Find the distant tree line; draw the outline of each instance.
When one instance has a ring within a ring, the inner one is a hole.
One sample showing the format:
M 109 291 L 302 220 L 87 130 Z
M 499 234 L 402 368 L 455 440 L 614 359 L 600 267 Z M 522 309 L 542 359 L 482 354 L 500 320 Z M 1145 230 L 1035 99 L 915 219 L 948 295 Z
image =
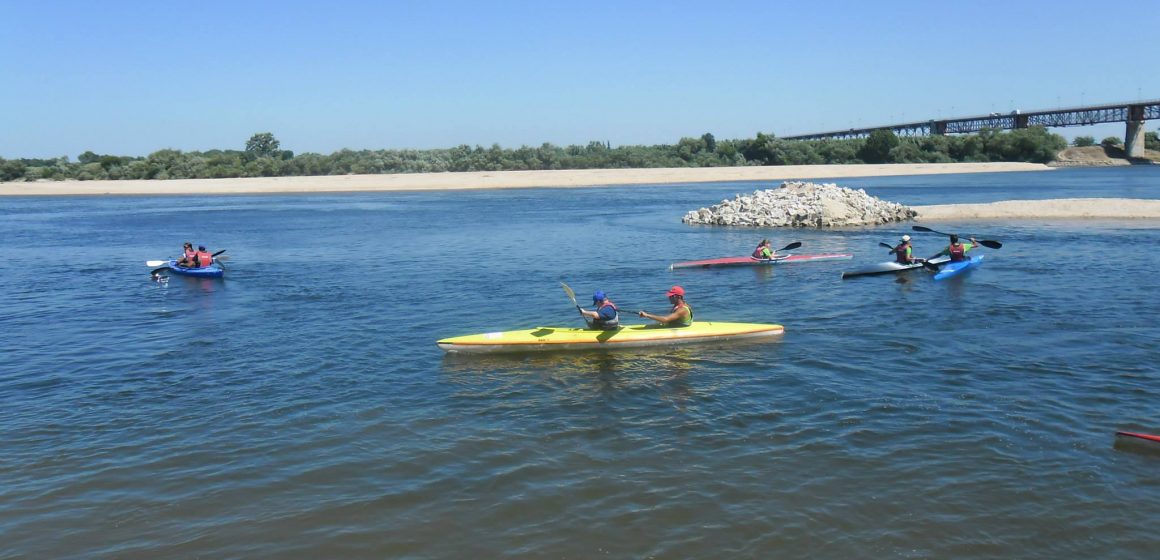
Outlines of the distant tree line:
M 538 147 L 502 148 L 461 145 L 453 148 L 420 150 L 343 150 L 327 155 L 282 150 L 279 141 L 269 132 L 254 134 L 241 150 L 180 151 L 166 148 L 143 157 L 104 155 L 86 151 L 73 162 L 67 157 L 47 159 L 0 159 L 0 181 L 138 179 L 173 179 L 482 171 L 699 167 L 717 166 L 1018 161 L 1046 163 L 1067 146 L 1065 139 L 1039 126 L 1005 132 L 989 129 L 972 135 L 901 138 L 884 128 L 863 139 L 791 141 L 760 133 L 753 139 L 718 140 L 711 134 L 682 138 L 675 145 L 629 146 L 610 147 L 605 141 L 561 147 L 546 143 Z

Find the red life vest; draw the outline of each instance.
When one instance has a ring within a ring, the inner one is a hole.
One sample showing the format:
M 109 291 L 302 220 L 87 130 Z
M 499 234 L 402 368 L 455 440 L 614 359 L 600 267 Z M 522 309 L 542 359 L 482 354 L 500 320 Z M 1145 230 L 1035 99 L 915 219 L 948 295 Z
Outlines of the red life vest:
M 965 246 L 961 243 L 956 245 L 954 244 L 950 245 L 948 249 L 948 253 L 950 257 L 950 261 L 955 262 L 960 262 L 965 260 Z
M 192 248 L 188 248 L 184 250 L 184 258 L 192 262 L 197 256 L 197 252 Z
M 207 251 L 200 251 L 196 253 L 196 263 L 198 267 L 206 267 L 211 265 L 213 261 L 212 255 Z
M 912 260 L 910 256 L 910 247 L 908 243 L 898 245 L 894 250 L 896 254 L 896 262 L 902 264 L 910 264 Z
M 752 258 L 757 259 L 764 259 L 764 245 L 759 245 L 752 254 Z

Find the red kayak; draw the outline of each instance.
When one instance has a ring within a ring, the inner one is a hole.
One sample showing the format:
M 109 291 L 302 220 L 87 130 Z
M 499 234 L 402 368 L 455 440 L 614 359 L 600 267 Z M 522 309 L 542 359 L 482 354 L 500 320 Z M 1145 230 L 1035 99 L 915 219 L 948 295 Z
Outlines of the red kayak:
M 764 266 L 805 262 L 841 260 L 851 260 L 854 254 L 817 254 L 815 255 L 796 255 L 776 256 L 772 259 L 758 259 L 750 256 L 740 257 L 730 257 L 675 263 L 670 266 L 670 270 L 685 268 L 712 268 L 731 267 Z
M 1130 432 L 1117 431 L 1116 434 L 1118 436 L 1132 438 L 1148 441 L 1156 443 L 1160 443 L 1160 435 L 1154 435 Z

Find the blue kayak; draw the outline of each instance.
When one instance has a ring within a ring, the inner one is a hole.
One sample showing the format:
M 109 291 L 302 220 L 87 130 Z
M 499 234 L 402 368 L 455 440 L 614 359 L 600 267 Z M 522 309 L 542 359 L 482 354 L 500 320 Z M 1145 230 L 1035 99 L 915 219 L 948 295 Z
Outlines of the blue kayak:
M 983 255 L 971 256 L 967 260 L 956 262 L 949 262 L 942 266 L 938 273 L 934 274 L 934 280 L 941 280 L 953 277 L 980 265 L 983 259 Z
M 209 266 L 192 268 L 178 265 L 176 260 L 170 259 L 166 265 L 170 271 L 176 274 L 195 277 L 214 278 L 222 277 L 224 274 L 224 268 L 215 262 Z

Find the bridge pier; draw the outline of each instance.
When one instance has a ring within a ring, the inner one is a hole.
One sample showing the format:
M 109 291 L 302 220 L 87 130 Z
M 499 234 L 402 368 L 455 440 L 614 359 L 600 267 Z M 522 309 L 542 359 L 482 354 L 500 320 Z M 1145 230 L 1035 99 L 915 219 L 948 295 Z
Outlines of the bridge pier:
M 1130 105 L 1128 108 L 1128 118 L 1126 122 L 1125 145 L 1125 152 L 1128 158 L 1143 158 L 1145 148 L 1144 105 Z

